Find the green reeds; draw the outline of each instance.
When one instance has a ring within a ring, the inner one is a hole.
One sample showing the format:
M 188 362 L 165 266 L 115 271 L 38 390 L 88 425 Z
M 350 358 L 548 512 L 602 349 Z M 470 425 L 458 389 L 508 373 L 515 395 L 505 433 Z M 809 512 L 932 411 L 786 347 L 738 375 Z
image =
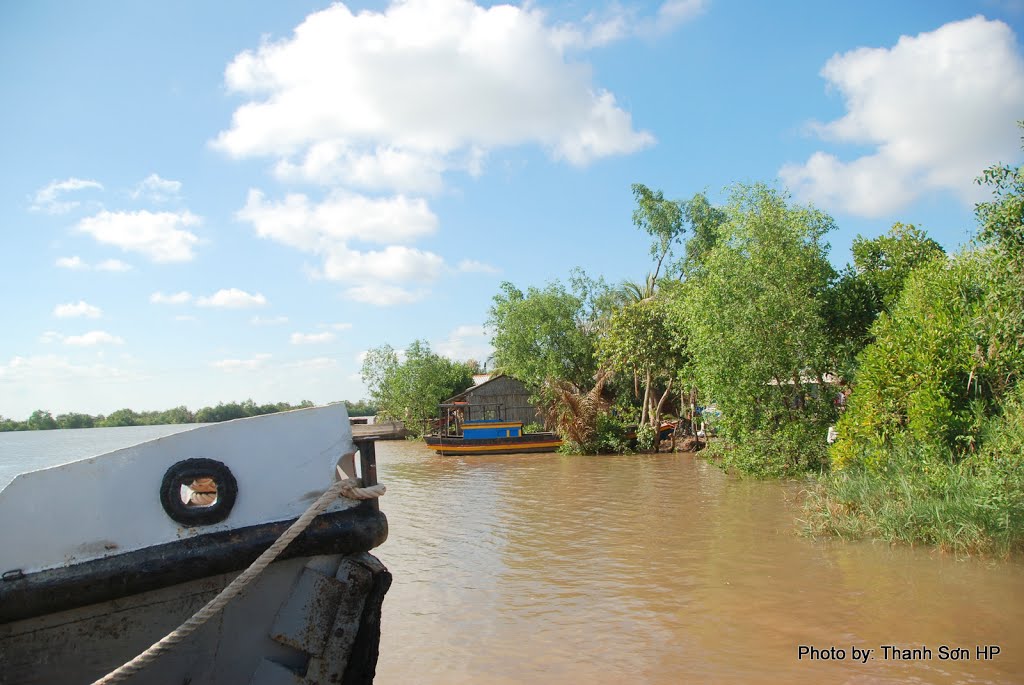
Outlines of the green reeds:
M 955 463 L 938 461 L 919 454 L 904 451 L 892 458 L 885 470 L 875 471 L 859 466 L 823 476 L 809 491 L 805 504 L 806 526 L 811 534 L 827 534 L 849 539 L 871 538 L 911 545 L 931 545 L 958 555 L 981 554 L 1002 557 L 1024 550 L 1024 490 L 1021 471 L 1024 464 L 1020 455 L 1010 459 L 984 452 Z

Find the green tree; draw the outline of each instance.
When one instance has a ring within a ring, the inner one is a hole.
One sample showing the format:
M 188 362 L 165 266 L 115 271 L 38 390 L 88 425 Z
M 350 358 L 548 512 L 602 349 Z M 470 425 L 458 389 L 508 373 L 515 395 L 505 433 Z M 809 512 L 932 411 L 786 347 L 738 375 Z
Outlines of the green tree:
M 183 405 L 158 413 L 156 419 L 156 423 L 163 425 L 172 424 L 184 424 L 193 422 L 194 418 L 192 413 Z
M 49 411 L 38 409 L 33 412 L 27 421 L 27 426 L 29 430 L 50 430 L 58 428 L 57 423 Z
M 856 356 L 871 340 L 870 328 L 880 313 L 891 311 L 900 297 L 907 278 L 916 268 L 936 259 L 942 259 L 945 253 L 940 245 L 914 226 L 896 222 L 886 234 L 873 239 L 858 236 L 852 243 L 853 264 L 842 271 L 833 282 L 825 295 L 825 313 L 829 334 L 833 341 L 835 353 L 834 366 L 841 377 L 852 378 L 856 368 Z
M 377 412 L 377 408 L 373 402 L 364 399 L 354 402 L 345 400 L 345 403 L 349 416 L 359 417 L 366 416 L 374 416 Z
M 666 259 L 671 257 L 675 248 L 679 245 L 685 230 L 684 203 L 665 199 L 661 190 L 653 191 L 642 184 L 632 184 L 632 190 L 637 206 L 632 215 L 633 224 L 652 237 L 650 252 L 656 264 L 649 278 L 654 284 L 661 274 L 661 269 Z
M 892 450 L 910 446 L 942 459 L 957 457 L 974 448 L 982 418 L 994 412 L 992 378 L 982 369 L 977 351 L 983 347 L 984 339 L 977 322 L 983 314 L 986 297 L 983 273 L 986 267 L 981 253 L 968 253 L 953 260 L 935 261 L 912 273 L 892 314 L 882 314 L 872 329 L 874 340 L 861 355 L 857 380 L 846 411 L 837 425 L 839 437 L 832 451 L 833 464 L 840 469 L 859 462 L 875 468 L 885 464 Z
M 620 306 L 627 306 L 631 304 L 643 301 L 654 297 L 657 291 L 657 282 L 654 277 L 654 273 L 649 273 L 643 283 L 626 279 L 621 285 L 618 295 Z
M 978 239 L 984 249 L 988 264 L 985 274 L 988 286 L 988 298 L 982 323 L 987 334 L 988 344 L 982 352 L 987 365 L 993 369 L 993 373 L 1002 372 L 1002 390 L 1007 391 L 1020 380 L 1020 369 L 1024 368 L 1024 260 L 1024 177 L 1019 166 L 1015 167 L 999 164 L 986 169 L 976 182 L 992 189 L 993 199 L 976 205 L 976 214 L 979 224 Z M 1024 129 L 1024 120 L 1017 124 Z
M 105 427 L 119 427 L 141 425 L 138 414 L 131 409 L 125 408 L 111 413 L 103 420 L 102 425 Z
M 368 350 L 362 364 L 361 371 L 361 377 L 370 394 L 370 400 L 377 408 L 378 414 L 383 416 L 401 412 L 400 408 L 404 406 L 402 393 L 404 389 L 397 379 L 399 369 L 401 365 L 398 354 L 390 345 L 385 344 Z
M 825 235 L 835 227 L 832 218 L 814 208 L 789 205 L 787 196 L 763 185 L 735 186 L 728 203 L 722 210 L 726 219 L 720 226 L 717 244 L 704 258 L 705 270 L 690 293 L 706 312 L 691 317 L 688 326 L 693 363 L 702 391 L 721 408 L 723 434 L 735 448 L 729 454 L 732 463 L 745 469 L 778 474 L 815 465 L 824 457 L 824 433 L 833 409 L 830 397 L 824 397 L 821 389 L 828 358 L 828 344 L 822 312 L 822 294 L 835 274 L 827 258 Z
M 691 228 L 692 235 L 686 242 L 682 270 L 683 274 L 689 278 L 699 277 L 704 271 L 704 267 L 707 257 L 718 244 L 721 227 L 728 221 L 728 216 L 722 209 L 711 204 L 705 194 L 699 193 L 684 204 L 683 209 L 685 219 Z
M 94 417 L 87 414 L 77 413 L 73 413 L 60 414 L 54 418 L 59 428 L 63 429 L 82 428 L 92 428 L 96 425 Z
M 471 374 L 481 374 L 485 373 L 484 366 L 478 360 L 474 359 L 468 359 L 463 362 L 464 364 L 469 370 Z
M 1024 274 L 1024 178 L 1020 166 L 1014 167 L 1003 164 L 997 164 L 985 170 L 976 181 L 979 185 L 990 187 L 994 196 L 993 200 L 976 205 L 976 214 L 979 224 L 979 238 L 984 244 L 997 245 L 1002 253 L 1010 260 L 1018 274 Z M 1018 127 L 1024 129 L 1024 120 L 1018 122 Z
M 855 271 L 870 287 L 876 300 L 877 311 L 890 311 L 899 299 L 907 278 L 916 268 L 945 254 L 943 248 L 923 231 L 910 224 L 895 223 L 886 234 L 873 239 L 869 239 L 859 236 L 853 240 L 852 249 Z
M 594 356 L 598 322 L 594 293 L 584 291 L 588 286 L 581 279 L 573 292 L 557 281 L 549 284 L 542 289 L 531 287 L 525 293 L 509 282 L 502 283 L 490 309 L 487 324 L 491 330 L 497 369 L 523 382 L 535 392 L 540 392 L 547 382 L 559 380 L 569 381 L 577 390 L 592 387 L 597 369 Z
M 630 373 L 639 380 L 643 389 L 640 424 L 650 426 L 656 432 L 660 426 L 662 410 L 672 390 L 677 370 L 682 364 L 680 352 L 680 336 L 672 329 L 665 302 L 656 296 L 627 305 L 611 316 L 610 323 L 598 342 L 597 355 L 602 367 L 618 372 Z
M 28 430 L 27 422 L 20 422 L 6 417 L 0 416 L 0 432 L 7 432 Z
M 437 416 L 439 403 L 473 385 L 471 370 L 463 363 L 455 362 L 432 352 L 427 341 L 416 340 L 406 349 L 403 360 L 389 345 L 371 349 L 363 361 L 362 376 L 381 417 L 403 421 L 412 434 L 421 435 L 428 430 L 433 418 Z

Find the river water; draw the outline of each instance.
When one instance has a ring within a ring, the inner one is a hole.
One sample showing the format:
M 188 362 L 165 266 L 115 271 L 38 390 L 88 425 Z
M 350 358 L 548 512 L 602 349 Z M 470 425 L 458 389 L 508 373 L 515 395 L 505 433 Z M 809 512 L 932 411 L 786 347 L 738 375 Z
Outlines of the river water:
M 378 442 L 379 479 L 390 488 L 381 505 L 390 521 L 390 538 L 377 552 L 396 578 L 386 599 L 377 683 L 402 683 L 1016 683 L 1024 682 L 1024 560 L 1001 562 L 962 560 L 928 550 L 808 539 L 798 533 L 799 486 L 734 478 L 690 454 L 580 457 L 553 454 L 488 457 L 438 457 L 418 442 Z M 845 649 L 845 660 L 798 659 L 800 645 Z M 882 645 L 929 649 L 931 659 L 885 660 Z M 970 661 L 940 660 L 940 646 L 967 649 Z M 977 647 L 996 644 L 1002 651 L 991 660 L 978 659 Z M 853 648 L 874 650 L 866 663 L 854 662 Z
M 1024 683 L 1024 561 L 960 560 L 928 550 L 808 539 L 798 533 L 800 486 L 735 478 L 688 454 L 592 457 L 549 454 L 488 457 L 438 457 L 419 442 L 378 442 L 378 475 L 389 491 L 380 504 L 390 520 L 390 539 L 376 551 L 396 579 L 384 603 L 378 684 L 648 683 Z M 0 433 L 0 488 L 19 471 L 94 454 L 192 426 L 159 426 L 36 433 Z M 931 658 L 898 661 L 884 658 L 883 645 L 929 649 Z M 799 646 L 844 649 L 843 660 L 799 659 Z M 967 649 L 970 661 L 940 660 L 942 646 Z M 978 659 L 977 647 L 996 645 L 1002 651 L 991 660 Z M 866 663 L 855 662 L 852 648 L 873 650 Z

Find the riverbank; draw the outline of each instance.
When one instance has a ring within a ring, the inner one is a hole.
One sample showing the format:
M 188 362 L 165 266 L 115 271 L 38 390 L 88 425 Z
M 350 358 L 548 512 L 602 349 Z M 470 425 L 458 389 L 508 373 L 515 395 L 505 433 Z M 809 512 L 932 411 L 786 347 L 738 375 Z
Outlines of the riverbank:
M 876 539 L 909 545 L 930 545 L 957 556 L 979 555 L 1005 558 L 1024 551 L 1024 470 L 1018 460 L 1013 464 L 972 459 L 956 464 L 937 464 L 925 462 L 902 462 L 898 468 L 879 472 L 863 468 L 853 468 L 824 476 L 809 490 L 805 505 L 805 515 L 809 532 L 816 535 L 830 535 L 845 539 Z
M 962 460 L 949 455 L 944 460 L 921 449 L 887 450 L 884 465 L 872 469 L 859 465 L 815 473 L 804 470 L 783 471 L 767 468 L 780 463 L 766 456 L 742 458 L 754 452 L 750 449 L 734 450 L 719 439 L 711 439 L 700 456 L 723 470 L 758 479 L 802 479 L 806 484 L 800 517 L 807 534 L 817 537 L 832 537 L 848 540 L 875 540 L 911 546 L 929 546 L 958 557 L 975 556 L 1002 558 L 1024 553 L 1024 455 L 1020 447 L 1024 442 L 1024 414 L 1005 414 L 1000 423 L 1001 431 L 978 453 Z
M 957 450 L 916 441 L 906 434 L 898 440 L 868 442 L 851 445 L 851 440 L 833 452 L 833 472 L 822 477 L 807 499 L 806 514 L 810 530 L 846 538 L 877 538 L 892 542 L 933 545 L 957 555 L 976 554 L 1004 557 L 1024 550 L 1024 398 L 1018 390 L 1005 401 L 999 413 L 985 420 L 975 431 L 977 438 L 970 450 Z

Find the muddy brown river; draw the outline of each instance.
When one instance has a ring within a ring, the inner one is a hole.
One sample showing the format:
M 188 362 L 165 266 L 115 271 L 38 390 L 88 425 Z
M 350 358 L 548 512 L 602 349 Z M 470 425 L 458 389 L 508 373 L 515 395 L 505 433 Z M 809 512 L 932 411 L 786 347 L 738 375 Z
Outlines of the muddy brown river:
M 438 457 L 417 442 L 378 442 L 379 477 L 390 488 L 382 503 L 391 524 L 390 538 L 377 552 L 396 577 L 385 604 L 377 683 L 1024 683 L 1024 560 L 999 561 L 961 560 L 932 551 L 801 537 L 795 518 L 799 515 L 799 485 L 737 479 L 690 455 Z

